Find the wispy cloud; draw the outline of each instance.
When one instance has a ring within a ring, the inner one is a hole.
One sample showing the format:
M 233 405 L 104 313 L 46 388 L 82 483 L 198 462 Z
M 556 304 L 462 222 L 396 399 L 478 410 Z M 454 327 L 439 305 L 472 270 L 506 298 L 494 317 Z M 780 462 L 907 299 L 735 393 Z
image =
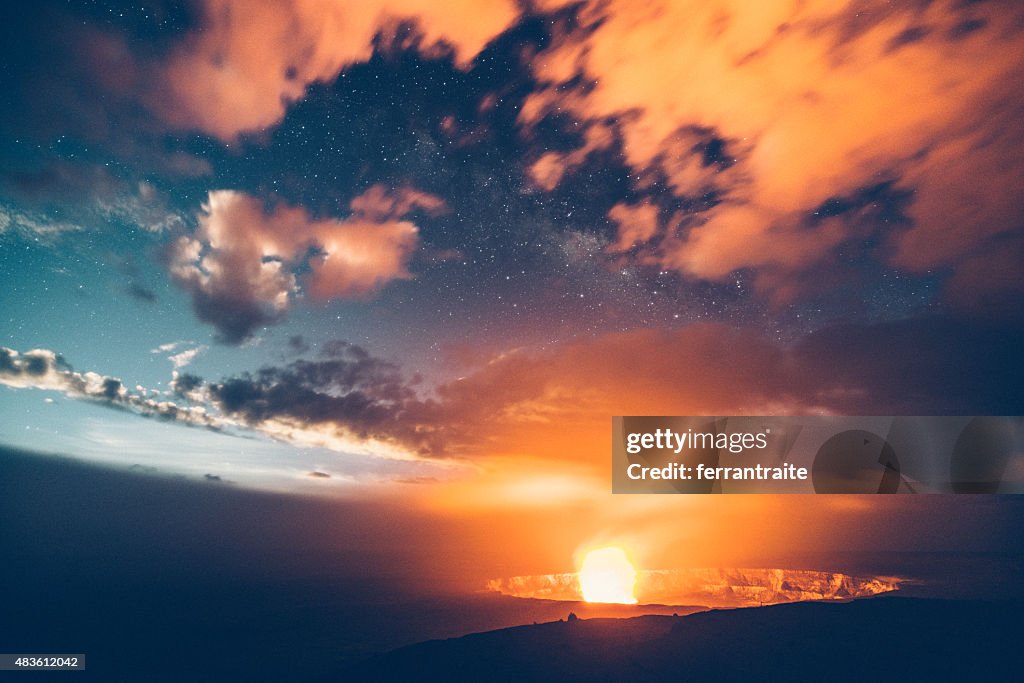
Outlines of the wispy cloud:
M 175 370 L 179 370 L 187 366 L 197 357 L 206 351 L 208 347 L 204 345 L 182 351 L 167 358 L 172 364 Z
M 49 218 L 45 214 L 18 210 L 0 204 L 0 237 L 5 233 L 10 233 L 26 238 L 47 242 L 51 242 L 56 238 L 66 233 L 79 231 L 83 229 L 79 224 L 61 221 L 55 221 Z

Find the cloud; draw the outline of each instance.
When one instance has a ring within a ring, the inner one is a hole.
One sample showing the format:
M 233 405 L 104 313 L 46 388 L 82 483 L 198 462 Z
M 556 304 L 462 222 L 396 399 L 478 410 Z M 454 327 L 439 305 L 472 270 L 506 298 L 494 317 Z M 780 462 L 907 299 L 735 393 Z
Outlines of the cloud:
M 176 341 L 162 344 L 150 350 L 150 353 L 155 354 L 159 354 L 171 352 L 180 346 L 190 342 Z
M 361 347 L 341 342 L 329 348 L 329 356 L 311 360 L 300 359 L 281 367 L 266 367 L 254 374 L 245 374 L 207 385 L 210 401 L 220 412 L 250 426 L 285 432 L 289 427 L 301 430 L 312 425 L 325 427 L 325 433 L 362 440 L 378 440 L 408 443 L 414 442 L 415 425 L 406 422 L 407 412 L 420 404 L 416 394 L 395 365 L 372 356 Z
M 300 355 L 308 352 L 311 348 L 310 344 L 303 335 L 292 335 L 287 339 L 286 346 L 289 354 L 296 355 Z
M 547 191 L 553 191 L 560 183 L 565 175 L 584 165 L 594 152 L 610 147 L 614 140 L 613 131 L 607 126 L 597 122 L 587 126 L 583 133 L 583 146 L 567 152 L 547 151 L 529 166 L 528 173 L 535 184 Z M 530 120 L 530 110 L 528 109 L 522 113 L 521 120 L 525 121 Z M 538 101 L 538 96 L 531 100 L 527 100 L 527 106 Z
M 205 386 L 203 379 L 197 375 L 191 373 L 173 370 L 169 389 L 172 396 L 177 400 L 181 399 L 191 404 L 202 406 L 210 410 L 210 414 L 217 412 L 211 407 L 209 393 Z
M 607 416 L 637 414 L 1015 414 L 1024 407 L 1023 380 L 1014 352 L 1024 335 L 1021 329 L 936 318 L 868 325 L 848 325 L 826 328 L 786 347 L 749 332 L 717 324 L 700 324 L 673 331 L 639 330 L 572 342 L 544 351 L 519 350 L 487 359 L 460 379 L 437 386 L 427 398 L 394 366 L 351 344 L 336 344 L 334 357 L 300 361 L 211 383 L 204 389 L 214 412 L 279 438 L 310 441 L 320 434 L 320 445 L 355 448 L 361 440 L 394 446 L 388 456 L 431 457 L 470 459 L 534 457 L 561 460 L 585 459 L 606 446 Z
M 182 351 L 167 358 L 172 364 L 175 370 L 180 370 L 188 365 L 198 356 L 206 351 L 208 347 L 204 346 L 200 346 Z
M 204 0 L 198 27 L 157 67 L 155 81 L 162 86 L 149 94 L 149 105 L 172 126 L 202 130 L 230 142 L 241 133 L 262 130 L 281 120 L 287 104 L 302 98 L 311 82 L 332 80 L 345 66 L 370 59 L 376 37 L 382 33 L 397 35 L 400 21 L 413 21 L 418 34 L 413 43 L 427 53 L 451 49 L 458 64 L 465 65 L 494 37 L 507 27 L 519 13 L 511 0 L 435 2 L 428 0 L 374 0 L 356 5 L 328 0 L 266 0 L 238 3 L 227 0 Z
M 58 391 L 71 398 L 92 401 L 145 416 L 172 420 L 191 425 L 217 428 L 222 425 L 202 407 L 179 405 L 169 401 L 157 400 L 148 396 L 149 392 L 140 387 L 133 391 L 129 390 L 120 379 L 89 371 L 83 373 L 73 370 L 60 355 L 51 350 L 35 349 L 23 353 L 4 347 L 0 347 L 0 384 L 17 389 L 36 389 Z
M 151 304 L 156 302 L 157 298 L 155 293 L 151 290 L 136 282 L 131 282 L 126 290 L 132 297 L 140 301 Z
M 950 298 L 967 303 L 975 290 L 987 293 L 1024 288 L 1021 264 L 996 260 L 989 272 L 973 262 L 1006 241 L 1019 251 L 1024 229 L 1024 196 L 1016 188 L 1024 172 L 1024 133 L 1018 123 L 1024 115 L 1024 95 L 1017 85 L 1024 79 L 1022 10 L 1012 3 L 808 3 L 663 0 L 612 0 L 583 4 L 577 28 L 560 27 L 551 47 L 531 62 L 536 75 L 547 87 L 531 96 L 520 117 L 527 131 L 546 116 L 573 117 L 579 126 L 600 126 L 614 120 L 625 161 L 634 171 L 636 191 L 653 195 L 667 187 L 677 214 L 653 232 L 629 227 L 616 215 L 621 240 L 639 241 L 638 258 L 702 279 L 721 280 L 740 268 L 754 270 L 761 290 L 782 299 L 793 297 L 785 288 L 809 270 L 833 268 L 839 254 L 859 253 L 890 267 L 918 274 L 951 273 Z M 885 182 L 910 196 L 902 221 L 868 212 L 821 215 L 820 210 Z M 577 151 L 540 159 L 531 171 L 541 186 L 551 187 L 595 146 L 589 137 Z
M 176 401 L 163 400 L 160 392 L 128 391 L 117 378 L 72 371 L 53 351 L 0 352 L 0 383 L 17 388 L 44 388 L 134 412 L 198 426 L 252 430 L 281 441 L 382 458 L 506 462 L 540 459 L 590 469 L 600 464 L 593 454 L 608 451 L 608 418 L 613 415 L 932 414 L 1019 414 L 1024 408 L 1024 370 L 1018 358 L 1024 327 L 938 317 L 873 324 L 848 324 L 825 328 L 786 346 L 747 331 L 719 324 L 696 324 L 676 330 L 638 330 L 579 340 L 541 350 L 521 349 L 484 359 L 461 378 L 423 391 L 399 367 L 347 342 L 328 343 L 320 356 L 210 381 L 185 373 L 176 374 L 172 387 Z
M 182 228 L 183 218 L 169 207 L 167 196 L 148 181 L 131 181 L 115 175 L 106 166 L 62 159 L 52 159 L 41 165 L 32 164 L 29 171 L 21 167 L 25 162 L 14 161 L 0 172 L 0 188 L 17 200 L 19 206 L 32 208 L 21 212 L 4 211 L 17 217 L 14 222 L 29 232 L 54 235 L 88 226 L 96 227 L 113 222 L 136 227 L 147 232 L 160 233 Z M 57 215 L 64 220 L 54 220 Z
M 211 191 L 199 217 L 199 230 L 195 235 L 178 237 L 170 251 L 170 271 L 174 280 L 192 294 L 194 309 L 200 319 L 216 326 L 223 342 L 237 344 L 247 340 L 257 328 L 276 322 L 284 316 L 293 297 L 303 291 L 320 300 L 366 297 L 392 280 L 412 277 L 406 267 L 419 241 L 417 225 L 400 217 L 416 209 L 434 213 L 444 206 L 440 199 L 412 189 L 387 190 L 375 185 L 351 201 L 352 214 L 346 219 L 315 219 L 302 208 L 280 204 L 269 210 L 258 199 L 237 191 L 225 190 Z M 296 272 L 300 270 L 308 271 L 300 278 Z
M 354 198 L 350 203 L 351 210 L 356 214 L 368 220 L 378 222 L 385 222 L 397 216 L 405 215 L 416 209 L 421 209 L 429 213 L 436 213 L 444 210 L 445 206 L 443 201 L 437 197 L 411 188 L 405 188 L 390 192 L 382 185 L 378 184 L 372 186 L 362 194 Z
M 608 217 L 617 224 L 618 242 L 612 247 L 613 251 L 623 252 L 632 249 L 636 244 L 646 242 L 655 236 L 658 230 L 658 208 L 649 202 L 643 202 L 636 205 L 621 203 L 615 205 L 608 213 Z
M 830 326 L 786 346 L 750 332 L 719 324 L 697 324 L 673 331 L 638 330 L 571 342 L 546 351 L 518 351 L 493 358 L 462 378 L 436 388 L 436 400 L 408 409 L 407 415 L 417 417 L 415 433 L 437 454 L 449 457 L 572 460 L 593 465 L 594 453 L 608 452 L 608 417 L 618 415 L 911 414 L 1018 414 L 1024 407 L 1024 370 L 1017 358 L 1024 328 L 945 318 L 926 318 L 887 323 Z
M 868 324 L 837 324 L 823 328 L 801 339 L 788 350 L 791 365 L 798 373 L 799 383 L 806 385 L 817 377 L 819 399 L 840 414 L 935 415 L 1019 415 L 1024 408 L 1024 367 L 1018 359 L 1020 345 L 1024 342 L 1024 328 L 1019 321 L 998 325 L 986 320 L 964 320 L 937 316 Z
M 6 234 L 13 234 L 28 239 L 38 240 L 48 243 L 66 233 L 80 231 L 83 227 L 74 223 L 53 220 L 40 213 L 17 210 L 11 207 L 0 204 L 0 237 Z

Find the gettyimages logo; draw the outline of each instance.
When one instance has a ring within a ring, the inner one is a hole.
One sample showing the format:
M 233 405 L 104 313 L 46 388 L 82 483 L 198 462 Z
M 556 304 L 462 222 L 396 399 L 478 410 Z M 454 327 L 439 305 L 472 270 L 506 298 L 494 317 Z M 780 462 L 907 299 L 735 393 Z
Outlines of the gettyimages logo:
M 1024 419 L 1017 417 L 867 417 L 823 416 L 785 417 L 630 416 L 613 418 L 613 493 L 1024 493 Z
M 754 433 L 729 433 L 695 432 L 691 429 L 681 433 L 674 432 L 670 429 L 657 429 L 653 432 L 632 432 L 627 435 L 627 452 L 631 454 L 639 454 L 645 449 L 653 449 L 674 448 L 676 455 L 685 449 L 711 447 L 737 454 L 748 448 L 767 448 L 767 435 L 771 430 L 767 428 L 764 432 Z

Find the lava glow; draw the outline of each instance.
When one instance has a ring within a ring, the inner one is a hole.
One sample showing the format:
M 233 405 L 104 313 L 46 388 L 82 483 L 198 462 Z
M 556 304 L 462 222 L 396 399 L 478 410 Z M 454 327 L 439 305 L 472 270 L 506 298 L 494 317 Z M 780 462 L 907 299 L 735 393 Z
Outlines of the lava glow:
M 805 601 L 841 601 L 872 596 L 898 590 L 907 579 L 893 576 L 867 575 L 854 576 L 828 571 L 770 568 L 689 568 L 665 570 L 639 570 L 635 572 L 635 582 L 624 593 L 637 599 L 626 604 L 636 603 L 717 608 L 745 607 Z M 593 600 L 586 592 L 588 584 L 577 573 L 566 573 L 493 579 L 486 585 L 490 590 L 514 597 L 566 601 Z
M 637 573 L 622 549 L 617 547 L 607 547 L 590 551 L 585 557 L 579 572 L 580 589 L 585 601 L 602 603 L 637 604 L 635 592 Z

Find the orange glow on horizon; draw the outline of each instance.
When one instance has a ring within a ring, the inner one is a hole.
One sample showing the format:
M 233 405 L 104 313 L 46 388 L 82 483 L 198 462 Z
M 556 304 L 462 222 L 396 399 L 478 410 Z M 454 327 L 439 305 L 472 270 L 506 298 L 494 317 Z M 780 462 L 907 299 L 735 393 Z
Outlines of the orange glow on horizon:
M 623 549 L 616 547 L 605 547 L 587 552 L 579 571 L 580 590 L 586 602 L 628 604 L 637 604 L 635 592 L 637 573 Z

